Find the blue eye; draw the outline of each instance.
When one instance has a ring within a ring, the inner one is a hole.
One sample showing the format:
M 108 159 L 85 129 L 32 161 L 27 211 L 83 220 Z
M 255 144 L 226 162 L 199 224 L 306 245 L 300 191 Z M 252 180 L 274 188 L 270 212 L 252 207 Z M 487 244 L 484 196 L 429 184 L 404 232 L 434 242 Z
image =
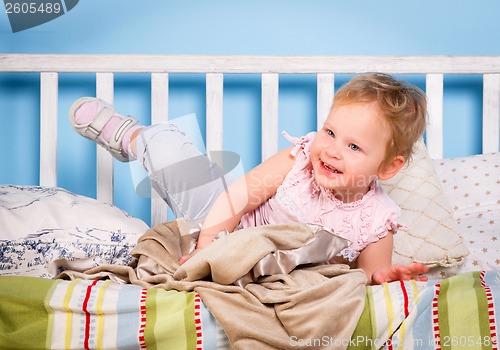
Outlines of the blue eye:
M 350 144 L 349 147 L 351 150 L 355 151 L 359 151 L 361 150 L 358 146 L 354 144 Z

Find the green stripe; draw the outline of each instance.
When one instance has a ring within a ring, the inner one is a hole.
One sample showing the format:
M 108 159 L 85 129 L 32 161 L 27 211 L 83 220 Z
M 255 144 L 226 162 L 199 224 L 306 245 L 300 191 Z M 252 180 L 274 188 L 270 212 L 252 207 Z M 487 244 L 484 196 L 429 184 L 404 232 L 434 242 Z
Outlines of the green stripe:
M 0 276 L 0 349 L 21 349 L 44 348 L 47 343 L 49 320 L 48 314 L 44 304 L 44 302 L 55 285 L 61 281 L 31 277 L 9 276 Z
M 147 290 L 146 305 L 146 314 L 145 339 L 147 349 L 156 350 L 156 343 L 154 340 L 154 326 L 157 322 L 156 317 L 156 296 L 158 289 L 151 288 Z
M 442 349 L 483 349 L 481 342 L 485 326 L 481 324 L 480 316 L 484 317 L 484 309 L 486 299 L 484 295 L 484 289 L 480 286 L 479 273 L 475 272 L 458 275 L 442 281 L 440 293 L 438 300 L 439 314 L 439 324 Z M 490 332 L 487 330 L 487 336 Z
M 371 318 L 370 317 L 371 327 L 371 339 L 372 339 L 376 340 L 378 336 L 377 329 L 376 315 L 375 308 L 375 302 L 373 294 L 373 287 L 368 286 L 370 287 L 367 287 L 367 297 L 371 312 L 370 314 Z M 376 349 L 374 343 L 371 347 L 372 349 Z
M 185 296 L 186 306 L 187 306 L 184 310 L 184 324 L 187 334 L 194 334 L 194 336 L 187 336 L 187 349 L 196 349 L 197 343 L 195 318 L 194 314 L 195 310 L 194 309 L 194 303 L 195 293 L 193 292 L 189 293 L 185 291 Z
M 356 327 L 351 337 L 352 341 L 349 345 L 348 349 L 370 349 L 369 344 L 369 339 L 376 339 L 376 327 L 375 312 L 371 306 L 373 303 L 372 287 L 368 287 L 366 290 L 365 303 L 364 308 L 361 315 Z
M 146 317 L 145 340 L 149 350 L 151 344 L 155 344 L 156 349 L 196 349 L 196 336 L 194 320 L 194 293 L 186 292 L 181 292 L 173 290 L 168 291 L 158 288 L 153 288 L 148 290 L 146 305 L 147 313 Z

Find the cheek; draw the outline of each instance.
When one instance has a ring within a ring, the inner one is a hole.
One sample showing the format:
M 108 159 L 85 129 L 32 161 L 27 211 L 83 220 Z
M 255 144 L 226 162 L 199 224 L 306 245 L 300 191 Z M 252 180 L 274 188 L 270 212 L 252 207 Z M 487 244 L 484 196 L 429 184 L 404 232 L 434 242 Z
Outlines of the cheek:
M 358 179 L 364 178 L 368 181 L 373 180 L 373 177 L 378 173 L 377 169 L 374 164 L 369 164 L 366 159 L 359 159 L 354 157 L 344 160 L 346 165 L 346 169 L 348 173 L 352 175 Z
M 317 141 L 316 140 L 311 144 L 310 151 L 311 159 L 313 159 L 317 158 L 321 149 L 321 147 Z
M 321 135 L 317 135 L 311 144 L 310 151 L 311 149 L 311 153 L 314 153 L 318 154 L 329 147 L 329 140 L 327 136 Z

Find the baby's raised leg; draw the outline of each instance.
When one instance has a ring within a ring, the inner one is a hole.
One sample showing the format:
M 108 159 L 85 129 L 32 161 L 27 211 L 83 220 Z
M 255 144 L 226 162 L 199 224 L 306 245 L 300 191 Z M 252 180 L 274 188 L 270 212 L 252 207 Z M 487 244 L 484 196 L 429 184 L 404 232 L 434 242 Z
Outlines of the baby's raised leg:
M 157 124 L 142 129 L 132 142 L 136 148 L 137 160 L 148 173 L 151 185 L 172 209 L 176 217 L 184 217 L 192 220 L 204 218 L 217 197 L 225 191 L 234 178 L 222 169 L 198 149 L 184 131 L 172 124 Z
M 89 97 L 84 97 L 76 101 L 71 108 L 69 116 L 73 128 L 81 135 L 95 142 L 105 148 L 117 159 L 125 162 L 135 159 L 135 154 L 131 148 L 131 142 L 132 136 L 137 134 L 142 127 L 138 125 L 138 121 L 130 116 L 125 117 L 115 111 L 113 107 L 100 99 Z

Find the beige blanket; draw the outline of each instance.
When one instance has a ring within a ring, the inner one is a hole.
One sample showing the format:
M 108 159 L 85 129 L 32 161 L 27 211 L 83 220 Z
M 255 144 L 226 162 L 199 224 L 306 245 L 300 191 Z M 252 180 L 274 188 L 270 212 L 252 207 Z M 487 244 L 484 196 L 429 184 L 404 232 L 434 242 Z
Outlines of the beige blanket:
M 352 270 L 346 265 L 323 265 L 313 264 L 299 265 L 291 272 L 259 277 L 256 281 L 242 286 L 233 285 L 242 277 L 247 274 L 261 259 L 278 250 L 286 251 L 302 247 L 317 233 L 310 226 L 302 224 L 274 225 L 237 231 L 214 242 L 181 266 L 176 261 L 189 250 L 190 239 L 181 220 L 158 225 L 144 234 L 132 252 L 135 260 L 132 266 L 105 265 L 85 271 L 65 271 L 58 278 L 84 278 L 89 279 L 108 278 L 145 287 L 153 287 L 198 292 L 204 303 L 223 327 L 234 349 L 285 349 L 305 347 L 313 349 L 345 349 L 363 309 L 367 282 L 365 274 L 360 270 Z

